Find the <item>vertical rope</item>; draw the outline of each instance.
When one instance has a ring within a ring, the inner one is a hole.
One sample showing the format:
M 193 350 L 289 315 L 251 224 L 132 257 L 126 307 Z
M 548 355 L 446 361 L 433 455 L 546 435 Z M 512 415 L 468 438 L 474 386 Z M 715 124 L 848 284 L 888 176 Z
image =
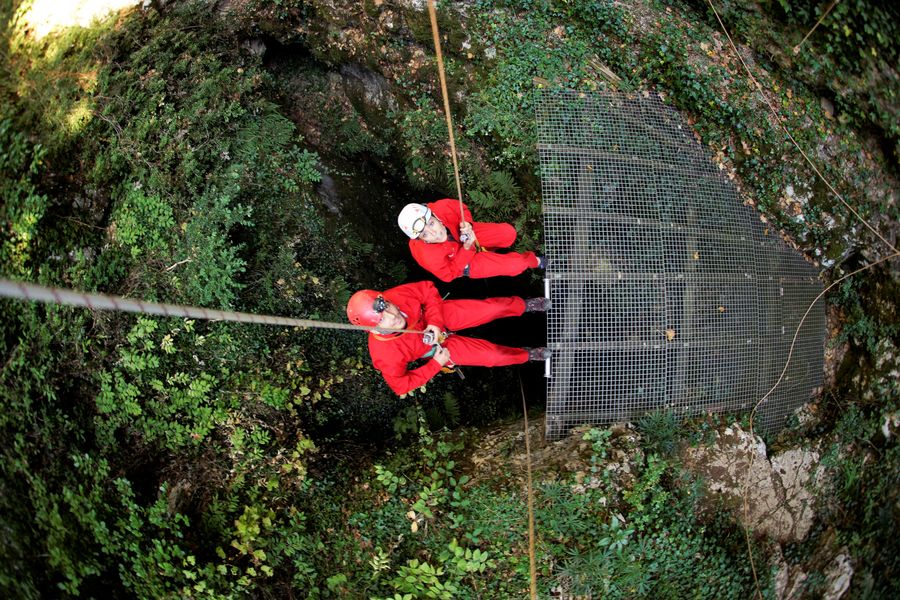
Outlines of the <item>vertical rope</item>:
M 443 63 L 438 25 L 434 0 L 428 0 L 428 8 L 437 62 L 440 83 L 449 138 L 450 147 L 460 213 L 460 220 L 465 221 L 461 187 L 451 113 Z
M 526 450 L 527 480 L 527 493 L 529 536 L 529 556 L 530 578 L 530 596 L 532 600 L 537 600 L 536 568 L 535 545 L 534 510 L 533 501 L 533 491 L 529 429 L 525 394 L 520 371 L 519 374 L 519 379 L 523 405 L 524 426 Z

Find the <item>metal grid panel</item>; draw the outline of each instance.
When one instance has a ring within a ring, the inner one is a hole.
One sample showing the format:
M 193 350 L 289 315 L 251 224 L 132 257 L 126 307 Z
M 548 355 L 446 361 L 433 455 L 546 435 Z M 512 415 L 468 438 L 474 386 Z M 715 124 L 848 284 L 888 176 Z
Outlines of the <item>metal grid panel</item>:
M 653 410 L 668 409 L 682 414 L 743 411 L 753 406 L 780 376 L 799 318 L 821 288 L 814 269 L 761 225 L 755 211 L 742 205 L 733 185 L 720 173 L 679 115 L 656 98 L 613 93 L 585 94 L 566 91 L 539 93 L 537 119 L 546 236 L 547 276 L 553 305 L 548 317 L 548 345 L 553 351 L 548 382 L 547 436 L 554 439 L 580 423 L 604 423 L 633 419 Z M 822 383 L 824 309 L 815 307 L 801 332 L 785 379 L 758 412 L 762 427 L 776 427 Z

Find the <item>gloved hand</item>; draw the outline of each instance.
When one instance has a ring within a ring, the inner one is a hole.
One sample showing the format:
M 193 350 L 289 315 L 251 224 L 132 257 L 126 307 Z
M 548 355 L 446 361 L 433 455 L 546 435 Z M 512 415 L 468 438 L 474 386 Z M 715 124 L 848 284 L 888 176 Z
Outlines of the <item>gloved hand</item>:
M 442 346 L 438 346 L 432 358 L 438 362 L 441 366 L 445 366 L 451 361 L 450 352 L 446 348 Z
M 477 242 L 472 225 L 468 222 L 462 221 L 459 226 L 461 241 L 463 241 L 463 247 L 468 250 Z
M 425 332 L 423 336 L 423 342 L 429 345 L 441 344 L 444 332 L 438 326 L 431 324 L 425 328 Z

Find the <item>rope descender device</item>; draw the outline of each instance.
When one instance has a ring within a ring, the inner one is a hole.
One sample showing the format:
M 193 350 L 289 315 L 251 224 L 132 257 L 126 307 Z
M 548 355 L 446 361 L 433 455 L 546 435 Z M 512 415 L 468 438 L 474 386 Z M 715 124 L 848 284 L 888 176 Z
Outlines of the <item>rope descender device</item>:
M 423 335 L 422 340 L 425 345 L 432 346 L 440 346 L 451 334 L 448 332 L 441 332 L 437 339 L 431 331 L 426 331 Z
M 424 344 L 435 347 L 440 347 L 443 342 L 453 333 L 447 332 L 441 332 L 437 339 L 431 331 L 428 331 L 423 334 L 422 340 Z M 441 367 L 441 373 L 457 373 L 462 380 L 466 379 L 461 369 L 455 364 L 450 363 Z

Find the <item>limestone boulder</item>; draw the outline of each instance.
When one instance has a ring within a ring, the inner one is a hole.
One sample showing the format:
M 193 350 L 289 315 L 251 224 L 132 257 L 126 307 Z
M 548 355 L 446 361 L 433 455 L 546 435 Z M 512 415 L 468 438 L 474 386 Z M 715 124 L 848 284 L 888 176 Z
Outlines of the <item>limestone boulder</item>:
M 814 502 L 814 490 L 822 484 L 824 469 L 820 469 L 820 453 L 810 449 L 790 449 L 768 458 L 764 442 L 757 436 L 752 436 L 737 424 L 716 433 L 715 441 L 711 445 L 686 449 L 683 456 L 686 467 L 705 482 L 712 504 L 717 505 L 721 501 L 734 512 L 735 517 L 758 534 L 762 534 L 780 542 L 799 542 L 807 536 L 815 519 Z

